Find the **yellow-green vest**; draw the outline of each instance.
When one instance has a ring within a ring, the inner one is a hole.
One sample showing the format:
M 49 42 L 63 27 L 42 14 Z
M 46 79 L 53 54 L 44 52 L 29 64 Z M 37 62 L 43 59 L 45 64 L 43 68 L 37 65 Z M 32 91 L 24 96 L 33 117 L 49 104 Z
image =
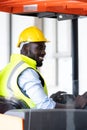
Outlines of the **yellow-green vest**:
M 42 83 L 43 81 L 44 86 L 43 84 L 43 88 L 46 94 L 47 94 L 47 88 L 45 83 L 44 80 L 39 72 L 36 67 L 36 61 L 30 58 L 29 58 L 26 56 L 19 54 L 13 54 L 11 57 L 11 59 L 9 63 L 0 73 L 0 96 L 3 96 L 7 98 L 15 97 L 17 99 L 24 100 L 22 101 L 26 102 L 27 105 L 31 108 L 35 107 L 35 103 L 21 91 L 17 83 L 18 83 L 18 77 L 25 69 L 30 68 L 34 69 L 39 75 L 41 80 Z

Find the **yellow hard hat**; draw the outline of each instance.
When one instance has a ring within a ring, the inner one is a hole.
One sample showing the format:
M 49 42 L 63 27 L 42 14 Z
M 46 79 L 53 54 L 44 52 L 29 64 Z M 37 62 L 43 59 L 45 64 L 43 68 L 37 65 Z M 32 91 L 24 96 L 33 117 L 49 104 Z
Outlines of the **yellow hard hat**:
M 23 30 L 20 35 L 19 38 L 18 42 L 17 47 L 20 47 L 20 44 L 23 42 L 48 42 L 43 33 L 40 29 L 35 26 L 30 26 L 32 27 L 29 27 Z

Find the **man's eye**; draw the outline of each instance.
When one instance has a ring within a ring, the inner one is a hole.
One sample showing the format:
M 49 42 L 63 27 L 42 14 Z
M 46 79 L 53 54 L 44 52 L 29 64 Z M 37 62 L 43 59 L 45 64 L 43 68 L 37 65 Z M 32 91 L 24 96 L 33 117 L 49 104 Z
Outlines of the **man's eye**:
M 45 47 L 39 47 L 40 50 L 45 50 Z

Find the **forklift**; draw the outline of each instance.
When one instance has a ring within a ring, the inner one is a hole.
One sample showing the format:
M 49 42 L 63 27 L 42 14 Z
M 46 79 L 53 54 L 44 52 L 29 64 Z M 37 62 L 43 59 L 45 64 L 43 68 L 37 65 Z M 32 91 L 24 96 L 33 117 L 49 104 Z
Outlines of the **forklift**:
M 62 20 L 66 20 L 70 19 L 71 20 L 72 28 L 72 73 L 72 88 L 73 92 L 72 95 L 75 96 L 79 95 L 79 80 L 78 61 L 78 19 L 81 15 L 82 16 L 86 17 L 87 13 L 87 0 L 41 0 L 0 0 L 0 11 L 5 12 L 7 12 L 11 14 L 14 14 L 26 16 L 32 16 L 40 18 L 54 18 L 60 21 Z M 87 130 L 87 121 L 86 123 L 87 115 L 87 110 L 74 110 L 76 109 L 68 110 L 70 109 L 64 110 L 59 109 L 51 110 L 37 110 L 25 109 L 22 109 L 18 110 L 9 110 L 3 114 L 0 114 L 0 130 L 46 130 Z

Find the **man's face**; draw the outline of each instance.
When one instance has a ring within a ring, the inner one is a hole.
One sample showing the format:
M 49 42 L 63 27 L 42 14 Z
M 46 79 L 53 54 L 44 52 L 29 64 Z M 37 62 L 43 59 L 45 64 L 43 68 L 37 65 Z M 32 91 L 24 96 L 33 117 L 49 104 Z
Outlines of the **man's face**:
M 46 47 L 45 42 L 37 42 L 39 43 L 35 42 L 37 43 L 29 43 L 28 54 L 27 56 L 33 59 L 37 62 L 37 67 L 43 66 L 42 65 L 42 63 L 44 59 L 44 57 L 46 53 L 45 51 Z

